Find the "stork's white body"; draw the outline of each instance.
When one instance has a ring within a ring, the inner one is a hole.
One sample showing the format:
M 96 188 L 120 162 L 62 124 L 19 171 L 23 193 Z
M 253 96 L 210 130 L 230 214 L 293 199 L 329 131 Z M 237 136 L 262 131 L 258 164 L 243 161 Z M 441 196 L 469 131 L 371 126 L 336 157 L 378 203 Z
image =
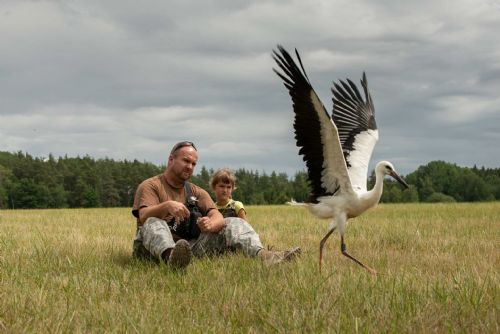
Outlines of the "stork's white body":
M 328 229 L 336 228 L 343 235 L 348 219 L 357 217 L 369 209 L 375 207 L 379 203 L 383 190 L 383 181 L 384 175 L 380 172 L 376 174 L 376 182 L 373 188 L 369 191 L 363 191 L 343 193 L 332 196 L 324 196 L 316 198 L 320 203 L 289 203 L 292 205 L 301 205 L 306 206 L 309 211 L 318 218 L 327 219 L 332 219 Z
M 386 161 L 379 162 L 375 169 L 376 180 L 374 188 L 367 191 L 368 166 L 375 145 L 378 140 L 378 131 L 375 120 L 373 103 L 368 88 L 368 84 L 364 73 L 361 82 L 364 92 L 364 100 L 355 84 L 347 78 L 347 82 L 334 83 L 333 94 L 333 110 L 330 116 L 307 79 L 298 52 L 296 54 L 302 69 L 297 66 L 286 50 L 278 46 L 280 53 L 274 51 L 274 58 L 283 72 L 274 71 L 281 77 L 293 100 L 295 117 L 294 126 L 299 154 L 303 155 L 308 168 L 308 177 L 312 188 L 311 203 L 300 203 L 292 202 L 291 204 L 305 206 L 315 216 L 331 220 L 327 233 L 320 243 L 320 269 L 321 269 L 323 245 L 333 231 L 337 230 L 341 236 L 341 252 L 374 274 L 375 270 L 369 268 L 347 253 L 343 238 L 348 219 L 356 217 L 378 204 L 382 194 L 384 175 L 390 175 L 407 187 L 407 185 L 396 173 L 391 163 Z

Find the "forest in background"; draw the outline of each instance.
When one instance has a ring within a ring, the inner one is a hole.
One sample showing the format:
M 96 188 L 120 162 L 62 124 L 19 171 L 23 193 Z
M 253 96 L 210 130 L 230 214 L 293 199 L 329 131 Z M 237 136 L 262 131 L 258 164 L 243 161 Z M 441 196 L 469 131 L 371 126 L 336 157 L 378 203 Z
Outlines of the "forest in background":
M 0 209 L 43 208 L 118 207 L 132 207 L 136 187 L 145 179 L 161 173 L 165 167 L 146 162 L 108 159 L 95 159 L 89 156 L 79 157 L 55 157 L 51 155 L 47 158 L 34 157 L 24 152 L 13 153 L 0 151 Z M 412 202 L 463 202 L 494 201 L 500 199 L 500 168 L 461 167 L 449 162 L 433 161 L 404 176 L 411 189 L 405 190 L 396 182 L 386 178 L 381 202 L 391 203 Z M 290 177 L 285 173 L 267 173 L 254 170 L 239 169 L 235 171 L 237 178 L 237 189 L 232 196 L 246 205 L 260 205 L 283 204 L 293 198 L 299 202 L 305 200 L 310 192 L 306 172 L 301 171 Z M 210 191 L 208 183 L 213 170 L 202 167 L 190 181 Z M 375 180 L 373 173 L 368 182 L 369 190 L 373 185 Z

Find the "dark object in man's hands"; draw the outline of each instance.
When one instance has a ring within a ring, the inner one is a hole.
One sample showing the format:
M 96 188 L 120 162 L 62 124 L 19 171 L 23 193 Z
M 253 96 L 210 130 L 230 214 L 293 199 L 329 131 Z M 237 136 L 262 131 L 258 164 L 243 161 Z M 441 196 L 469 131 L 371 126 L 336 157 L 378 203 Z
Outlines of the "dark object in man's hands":
M 183 220 L 178 223 L 173 218 L 168 224 L 171 232 L 183 239 L 193 239 L 198 238 L 201 232 L 197 224 L 198 218 L 202 217 L 202 215 L 198 208 L 195 204 L 189 204 L 188 202 L 187 207 L 190 213 L 189 218 Z
M 188 182 L 185 183 L 186 202 L 186 206 L 190 213 L 189 218 L 184 220 L 177 223 L 175 219 L 173 219 L 167 223 L 172 233 L 178 236 L 183 239 L 197 239 L 201 232 L 197 223 L 198 218 L 203 216 L 196 204 L 197 200 L 192 194 L 190 186 Z

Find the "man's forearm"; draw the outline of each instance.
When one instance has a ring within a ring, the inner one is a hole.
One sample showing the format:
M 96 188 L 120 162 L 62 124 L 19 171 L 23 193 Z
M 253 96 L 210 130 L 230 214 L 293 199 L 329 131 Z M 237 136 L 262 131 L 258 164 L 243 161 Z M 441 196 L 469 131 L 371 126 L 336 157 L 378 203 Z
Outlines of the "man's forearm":
M 162 219 L 167 215 L 168 215 L 168 212 L 166 208 L 166 202 L 165 202 L 152 206 L 144 207 L 139 210 L 139 220 L 142 225 L 148 218 L 152 217 L 156 217 Z
M 189 217 L 189 211 L 184 204 L 179 202 L 173 201 L 166 201 L 152 206 L 144 207 L 139 210 L 139 220 L 142 225 L 149 217 L 156 217 L 164 220 L 164 217 L 171 216 L 177 220 L 181 220 L 185 219 Z

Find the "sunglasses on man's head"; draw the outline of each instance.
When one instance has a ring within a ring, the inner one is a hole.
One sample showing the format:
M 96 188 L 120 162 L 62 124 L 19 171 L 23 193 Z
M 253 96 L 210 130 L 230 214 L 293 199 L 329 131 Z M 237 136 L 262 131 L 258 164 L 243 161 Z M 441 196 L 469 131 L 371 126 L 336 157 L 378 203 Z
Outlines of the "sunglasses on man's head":
M 174 146 L 171 151 L 171 154 L 184 147 L 189 147 L 187 146 L 193 147 L 197 152 L 197 149 L 193 142 L 187 141 L 183 141 L 174 145 Z

